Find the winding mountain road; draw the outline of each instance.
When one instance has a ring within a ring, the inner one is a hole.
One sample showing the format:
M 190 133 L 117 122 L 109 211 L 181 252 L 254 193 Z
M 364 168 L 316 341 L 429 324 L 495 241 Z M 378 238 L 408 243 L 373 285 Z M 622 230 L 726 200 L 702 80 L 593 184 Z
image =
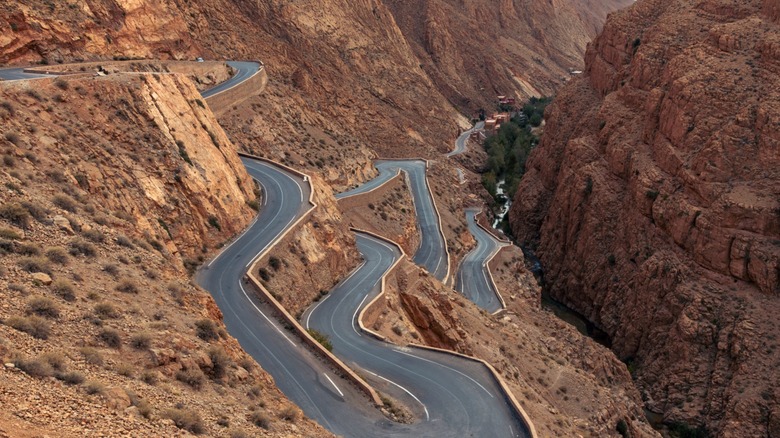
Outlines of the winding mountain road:
M 527 436 L 524 424 L 519 421 L 494 378 L 483 365 L 453 355 L 421 349 L 395 346 L 378 340 L 358 329 L 357 316 L 364 306 L 380 293 L 381 279 L 401 255 L 398 248 L 372 236 L 356 232 L 357 244 L 365 263 L 333 289 L 326 298 L 303 314 L 302 319 L 306 325 L 328 335 L 333 345 L 333 352 L 355 368 L 365 370 L 364 374 L 375 387 L 402 400 L 416 412 L 419 422 L 409 425 L 392 423 L 359 431 L 358 436 L 496 437 L 505 436 Z
M 272 316 L 272 310 L 249 289 L 243 279 L 248 267 L 289 229 L 296 220 L 313 208 L 309 202 L 310 185 L 301 178 L 273 164 L 258 160 L 241 158 L 248 172 L 263 187 L 263 204 L 256 219 L 248 228 L 196 274 L 196 281 L 211 293 L 222 312 L 227 330 L 263 368 L 273 376 L 278 387 L 310 417 L 337 435 L 353 437 L 391 437 L 414 436 L 437 437 L 472 437 L 530 436 L 528 429 L 509 404 L 497 382 L 482 364 L 449 354 L 386 344 L 360 332 L 356 327 L 356 317 L 367 301 L 378 293 L 381 279 L 401 254 L 396 248 L 378 239 L 359 234 L 356 241 L 365 261 L 324 299 L 304 314 L 304 321 L 331 336 L 335 354 L 359 370 L 365 371 L 366 377 L 375 387 L 403 401 L 415 411 L 417 420 L 410 425 L 391 422 L 375 408 L 361 392 L 320 359 Z M 381 175 L 378 179 L 341 197 L 368 191 L 403 170 L 409 176 L 423 242 L 414 259 L 443 281 L 449 275 L 448 256 L 425 175 L 425 162 L 419 161 L 388 161 L 376 163 Z M 228 89 L 246 80 L 263 66 L 256 63 L 234 63 L 238 73 L 227 82 L 203 93 L 207 97 Z M 34 79 L 42 76 L 15 69 L 0 70 L 0 78 L 8 80 Z
M 477 225 L 476 216 L 480 210 L 476 209 L 466 209 L 466 218 L 469 230 L 477 242 L 477 246 L 464 257 L 457 274 L 455 288 L 467 298 L 490 313 L 494 313 L 503 308 L 497 289 L 489 275 L 487 263 L 506 244 L 499 241 L 492 235 Z
M 429 189 L 426 174 L 426 162 L 422 160 L 377 160 L 374 164 L 380 174 L 375 178 L 358 187 L 336 195 L 337 199 L 366 193 L 382 185 L 394 177 L 401 171 L 405 172 L 409 180 L 415 209 L 417 224 L 420 231 L 420 246 L 413 257 L 413 261 L 424 268 L 435 277 L 445 283 L 449 276 L 449 257 L 432 196 Z
M 463 132 L 456 140 L 456 146 L 454 150 L 445 155 L 448 157 L 451 157 L 460 154 L 464 153 L 466 150 L 466 141 L 472 132 L 480 130 L 484 127 L 484 121 L 481 121 L 477 123 L 476 122 L 475 126 L 468 130 Z

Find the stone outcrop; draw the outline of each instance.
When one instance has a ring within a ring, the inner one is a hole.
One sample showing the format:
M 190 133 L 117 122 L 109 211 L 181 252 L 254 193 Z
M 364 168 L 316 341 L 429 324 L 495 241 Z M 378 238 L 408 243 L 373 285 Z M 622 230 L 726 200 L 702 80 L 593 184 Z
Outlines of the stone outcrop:
M 777 23 L 777 2 L 712 0 L 691 4 L 666 0 L 644 0 L 610 17 L 602 33 L 587 50 L 585 75 L 563 88 L 547 112 L 545 134 L 539 147 L 533 152 L 510 213 L 510 222 L 518 240 L 537 246 L 550 294 L 587 317 L 611 336 L 613 351 L 636 368 L 635 377 L 648 409 L 661 413 L 666 422 L 684 422 L 703 427 L 718 436 L 771 436 L 777 433 L 778 380 L 775 366 L 780 354 L 774 341 L 779 331 L 773 319 L 780 307 L 780 152 L 780 84 L 776 58 L 780 28 Z

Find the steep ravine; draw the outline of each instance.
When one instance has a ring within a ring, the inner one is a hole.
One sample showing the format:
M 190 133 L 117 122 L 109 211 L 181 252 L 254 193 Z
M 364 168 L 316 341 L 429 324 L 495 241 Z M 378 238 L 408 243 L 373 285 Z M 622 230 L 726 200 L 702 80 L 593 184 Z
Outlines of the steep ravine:
M 667 0 L 644 0 L 610 17 L 601 34 L 587 50 L 585 74 L 562 89 L 546 113 L 547 125 L 540 146 L 532 153 L 509 215 L 513 231 L 520 240 L 537 247 L 551 295 L 580 313 L 610 335 L 614 352 L 630 366 L 647 408 L 661 414 L 667 424 L 682 422 L 717 436 L 777 436 L 780 432 L 780 354 L 776 316 L 780 310 L 780 153 L 780 99 L 778 2 L 713 0 L 692 3 Z

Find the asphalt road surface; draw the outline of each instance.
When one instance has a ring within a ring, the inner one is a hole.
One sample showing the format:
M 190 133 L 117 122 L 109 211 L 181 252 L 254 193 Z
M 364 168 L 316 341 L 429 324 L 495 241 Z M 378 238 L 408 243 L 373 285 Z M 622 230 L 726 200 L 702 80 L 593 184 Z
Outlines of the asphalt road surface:
M 235 69 L 236 73 L 229 79 L 212 88 L 201 93 L 204 98 L 207 98 L 233 87 L 249 78 L 264 67 L 258 62 L 250 62 L 228 61 L 227 64 Z M 8 69 L 0 69 L 0 78 L 7 81 L 32 79 L 48 77 L 53 75 L 30 73 L 23 72 L 24 68 L 10 68 Z
M 466 141 L 473 131 L 482 129 L 484 126 L 484 121 L 479 121 L 475 126 L 468 130 L 463 132 L 456 140 L 456 148 L 445 156 L 449 157 L 460 154 L 466 151 Z
M 260 63 L 254 62 L 232 61 L 228 61 L 227 64 L 236 70 L 236 73 L 229 79 L 201 93 L 204 98 L 207 98 L 220 93 L 237 85 L 253 76 L 256 72 L 260 71 L 263 67 Z
M 494 313 L 502 308 L 495 285 L 491 280 L 488 274 L 487 261 L 505 245 L 476 224 L 476 216 L 480 210 L 472 209 L 466 209 L 466 217 L 469 231 L 475 238 L 477 246 L 464 257 L 456 278 L 456 289 L 473 302 L 490 313 Z
M 365 193 L 381 185 L 396 176 L 399 171 L 404 171 L 408 176 L 409 183 L 413 198 L 417 222 L 421 237 L 420 246 L 413 257 L 413 261 L 424 268 L 435 277 L 444 282 L 448 275 L 449 259 L 444 240 L 440 231 L 439 220 L 428 186 L 426 175 L 426 163 L 422 160 L 379 160 L 374 163 L 379 172 L 377 177 L 354 189 L 336 195 L 337 199 Z
M 518 419 L 489 371 L 481 364 L 452 355 L 415 348 L 400 347 L 385 343 L 361 332 L 357 323 L 358 312 L 379 293 L 381 279 L 400 256 L 398 249 L 374 237 L 357 233 L 357 244 L 365 263 L 333 289 L 327 297 L 305 312 L 302 317 L 305 327 L 310 327 L 328 335 L 333 345 L 333 352 L 367 378 L 380 391 L 403 401 L 415 414 L 417 421 L 409 425 L 387 422 L 364 428 L 354 424 L 350 436 L 507 437 L 528 436 L 524 424 Z

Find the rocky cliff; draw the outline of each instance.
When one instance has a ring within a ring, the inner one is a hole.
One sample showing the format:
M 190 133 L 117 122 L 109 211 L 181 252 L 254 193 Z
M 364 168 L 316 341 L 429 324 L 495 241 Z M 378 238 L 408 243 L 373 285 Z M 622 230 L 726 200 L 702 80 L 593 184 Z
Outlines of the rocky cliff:
M 587 51 L 585 75 L 562 89 L 548 112 L 544 138 L 530 158 L 509 217 L 517 239 L 538 246 L 550 294 L 580 312 L 611 336 L 613 351 L 629 363 L 648 409 L 662 414 L 666 423 L 683 422 L 704 428 L 718 436 L 776 436 L 780 431 L 777 363 L 780 358 L 775 317 L 780 307 L 780 187 L 779 51 L 778 1 L 709 0 L 695 3 L 666 0 L 644 0 L 610 17 L 603 31 Z
M 550 95 L 570 77 L 570 70 L 582 70 L 582 59 L 586 45 L 600 29 L 608 13 L 632 4 L 633 0 L 613 0 L 596 2 L 588 0 L 539 1 L 535 0 L 509 1 L 475 1 L 431 0 L 412 2 L 400 0 L 388 0 L 387 3 L 422 67 L 449 100 L 464 110 L 474 110 L 481 107 L 490 110 L 495 106 L 495 95 L 515 95 L 519 99 L 531 96 Z

